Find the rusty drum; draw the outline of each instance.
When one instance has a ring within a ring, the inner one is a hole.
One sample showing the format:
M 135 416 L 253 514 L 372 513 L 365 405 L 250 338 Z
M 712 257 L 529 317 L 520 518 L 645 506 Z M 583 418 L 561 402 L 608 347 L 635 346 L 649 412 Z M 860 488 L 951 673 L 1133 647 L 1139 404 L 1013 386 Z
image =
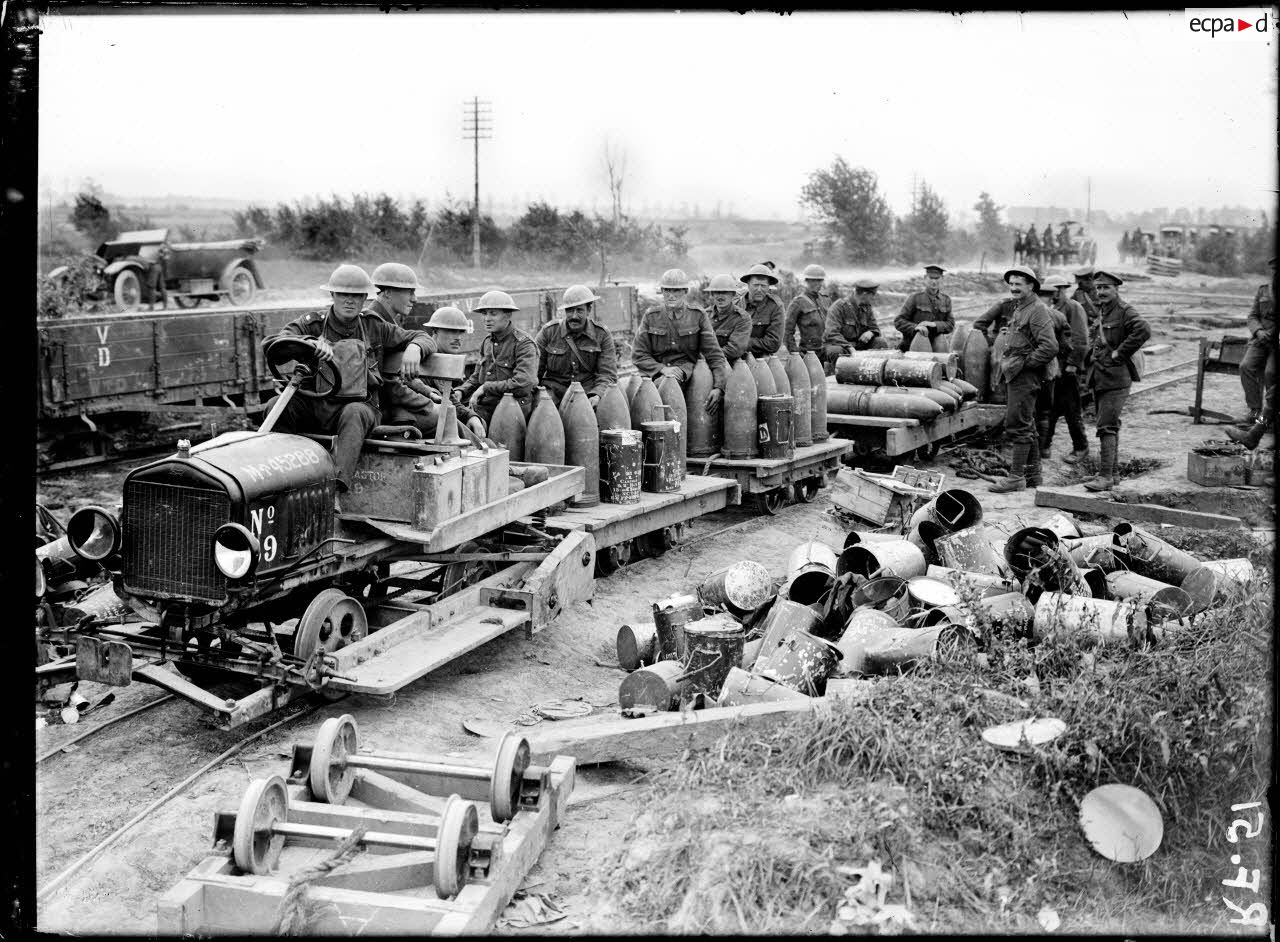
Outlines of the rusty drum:
M 600 444 L 600 497 L 603 502 L 618 504 L 634 504 L 640 502 L 643 450 L 642 433 L 628 429 L 604 429 L 599 432 Z

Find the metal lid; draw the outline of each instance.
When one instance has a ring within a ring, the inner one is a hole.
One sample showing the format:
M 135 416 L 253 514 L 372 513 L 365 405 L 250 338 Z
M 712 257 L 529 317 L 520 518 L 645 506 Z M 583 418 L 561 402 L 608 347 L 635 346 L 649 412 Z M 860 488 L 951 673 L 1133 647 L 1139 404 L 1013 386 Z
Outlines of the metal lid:
M 957 592 L 951 586 L 937 579 L 921 576 L 908 580 L 908 591 L 910 595 L 924 605 L 935 607 L 946 605 L 957 605 L 960 600 Z
M 725 613 L 715 613 L 686 623 L 683 629 L 686 635 L 697 634 L 708 636 L 719 634 L 731 634 L 740 635 L 745 633 L 745 629 L 731 616 Z

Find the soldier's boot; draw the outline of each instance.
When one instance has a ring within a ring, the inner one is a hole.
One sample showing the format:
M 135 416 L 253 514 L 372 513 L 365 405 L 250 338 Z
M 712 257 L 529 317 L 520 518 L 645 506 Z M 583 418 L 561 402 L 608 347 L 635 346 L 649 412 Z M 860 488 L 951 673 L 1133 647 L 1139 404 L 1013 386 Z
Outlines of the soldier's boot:
M 1046 417 L 1037 420 L 1037 443 L 1039 447 L 1039 453 L 1040 457 L 1046 458 L 1050 456 L 1051 448 L 1051 443 L 1054 432 L 1053 423 Z
M 1112 434 L 1100 435 L 1100 444 L 1099 473 L 1095 476 L 1084 482 L 1085 488 L 1091 491 L 1104 491 L 1112 489 L 1118 481 L 1116 477 L 1118 444 L 1118 435 Z
M 1042 484 L 1041 451 L 1038 441 L 1033 438 L 1029 446 L 1024 475 L 1026 486 L 1030 488 L 1036 488 Z
M 1233 421 L 1233 423 L 1237 428 L 1244 429 L 1251 429 L 1253 425 L 1257 423 L 1259 416 L 1259 410 L 1249 409 L 1246 414 Z
M 1009 475 L 1005 480 L 995 484 L 990 489 L 992 493 L 1004 493 L 1024 490 L 1027 484 L 1025 474 L 1030 447 L 1030 443 L 1020 442 L 1012 444 Z
M 1064 463 L 1074 465 L 1088 458 L 1089 454 L 1088 446 L 1081 449 L 1075 449 L 1068 455 L 1063 458 Z
M 1228 437 L 1237 442 L 1242 444 L 1250 450 L 1256 449 L 1271 423 L 1271 416 L 1264 410 L 1258 417 L 1256 422 L 1244 432 L 1234 428 L 1229 428 L 1225 430 Z

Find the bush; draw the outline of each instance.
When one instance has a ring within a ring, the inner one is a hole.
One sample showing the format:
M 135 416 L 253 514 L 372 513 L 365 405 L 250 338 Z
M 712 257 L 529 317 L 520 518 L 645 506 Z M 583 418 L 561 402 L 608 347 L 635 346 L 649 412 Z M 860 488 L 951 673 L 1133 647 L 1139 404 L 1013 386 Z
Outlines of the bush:
M 68 270 L 65 276 L 55 279 L 43 275 L 38 282 L 37 316 L 41 318 L 48 317 L 60 317 L 81 311 L 84 306 L 83 299 L 88 292 L 96 289 L 100 282 L 94 258 L 81 255 L 60 258 L 54 267 L 66 265 Z

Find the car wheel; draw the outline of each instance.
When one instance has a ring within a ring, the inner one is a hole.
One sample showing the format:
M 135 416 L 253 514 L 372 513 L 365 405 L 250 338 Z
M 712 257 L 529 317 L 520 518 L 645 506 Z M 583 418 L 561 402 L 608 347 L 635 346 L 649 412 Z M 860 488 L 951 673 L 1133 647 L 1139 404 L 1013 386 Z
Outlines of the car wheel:
M 132 269 L 126 269 L 118 274 L 114 283 L 114 297 L 116 305 L 121 312 L 129 312 L 137 310 L 141 303 L 142 297 L 142 288 L 138 273 Z
M 198 296 L 177 296 L 174 299 L 179 308 L 190 309 L 197 307 L 201 303 L 202 298 Z
M 230 278 L 228 301 L 235 306 L 243 306 L 250 303 L 256 292 L 256 284 L 253 274 L 246 267 L 238 267 Z

